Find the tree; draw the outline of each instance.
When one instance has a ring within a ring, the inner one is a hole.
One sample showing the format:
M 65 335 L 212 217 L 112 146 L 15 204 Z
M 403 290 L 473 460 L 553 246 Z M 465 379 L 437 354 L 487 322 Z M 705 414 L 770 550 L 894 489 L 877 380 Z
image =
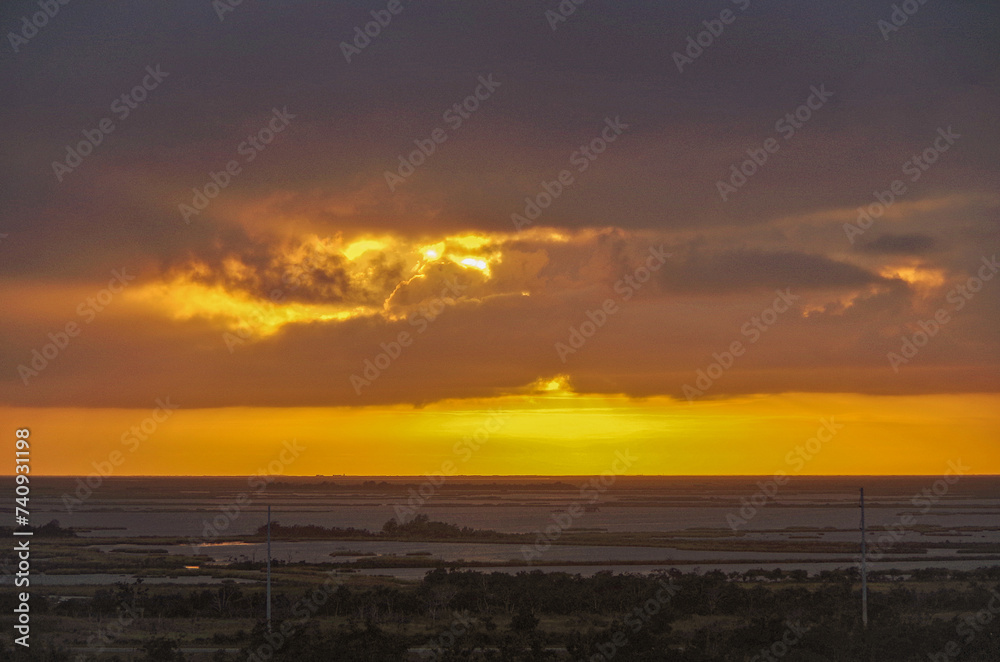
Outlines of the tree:
M 145 657 L 142 659 L 146 662 L 183 662 L 185 658 L 181 652 L 176 641 L 163 637 L 156 637 L 146 642 L 142 647 Z
M 540 621 L 532 612 L 531 608 L 526 605 L 521 605 L 515 613 L 511 621 L 510 629 L 515 632 L 529 633 L 535 631 Z

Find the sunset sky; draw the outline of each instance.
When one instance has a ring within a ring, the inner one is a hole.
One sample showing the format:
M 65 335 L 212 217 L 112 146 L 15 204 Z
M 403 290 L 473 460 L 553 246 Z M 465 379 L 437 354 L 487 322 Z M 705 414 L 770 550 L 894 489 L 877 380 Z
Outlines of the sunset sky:
M 247 0 L 223 14 L 207 0 L 164 3 L 69 3 L 27 39 L 5 37 L 0 65 L 0 120 L 7 129 L 0 166 L 0 416 L 5 430 L 32 429 L 32 473 L 86 475 L 120 451 L 116 474 L 248 475 L 265 469 L 293 439 L 305 450 L 280 470 L 288 474 L 417 475 L 441 471 L 447 461 L 461 474 L 592 474 L 609 470 L 618 453 L 630 453 L 632 474 L 943 474 L 957 460 L 979 474 L 1000 473 L 1000 262 L 1000 67 L 997 6 L 976 2 L 932 1 L 891 31 L 892 2 L 585 2 L 562 21 L 545 15 L 557 2 L 270 2 Z M 0 8 L 2 32 L 20 34 L 37 3 L 17 1 Z

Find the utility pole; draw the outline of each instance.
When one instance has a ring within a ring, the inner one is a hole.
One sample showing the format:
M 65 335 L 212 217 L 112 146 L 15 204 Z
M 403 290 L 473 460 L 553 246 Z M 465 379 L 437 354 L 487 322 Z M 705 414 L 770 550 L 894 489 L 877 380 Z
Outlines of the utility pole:
M 862 604 L 862 618 L 863 626 L 866 630 L 868 623 L 867 567 L 866 528 L 865 524 L 864 495 L 864 490 L 863 486 L 860 490 L 861 524 L 860 522 L 861 538 L 861 582 Z
M 271 633 L 271 506 L 268 504 L 267 511 L 267 564 L 266 587 L 266 612 L 267 630 Z

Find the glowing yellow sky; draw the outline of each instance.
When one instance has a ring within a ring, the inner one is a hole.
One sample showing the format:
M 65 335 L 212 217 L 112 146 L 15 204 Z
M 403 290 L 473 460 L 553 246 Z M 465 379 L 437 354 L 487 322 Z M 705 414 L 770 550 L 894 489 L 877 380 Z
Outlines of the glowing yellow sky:
M 584 396 L 573 393 L 564 382 L 541 382 L 523 393 L 485 399 L 444 401 L 422 408 L 405 405 L 383 407 L 178 409 L 132 452 L 120 439 L 152 411 L 117 409 L 4 409 L 4 419 L 32 428 L 33 472 L 60 475 L 89 473 L 114 450 L 122 451 L 125 459 L 115 472 L 119 475 L 249 475 L 262 470 L 280 454 L 283 442 L 295 440 L 306 450 L 282 472 L 291 475 L 420 475 L 440 471 L 445 460 L 453 462 L 457 474 L 482 475 L 527 474 L 566 475 L 597 474 L 609 469 L 618 450 L 638 458 L 628 473 L 651 475 L 770 475 L 780 470 L 790 474 L 942 474 L 950 460 L 962 460 L 976 474 L 1000 474 L 998 396 L 989 395 L 861 396 L 850 394 L 786 394 L 689 403 L 660 398 L 633 400 L 619 396 Z M 804 462 L 792 464 L 787 456 L 808 441 L 829 420 L 844 427 Z M 478 448 L 462 443 L 469 438 Z
M 268 19 L 242 8 L 226 23 L 240 30 L 222 44 L 182 2 L 128 3 L 129 10 L 85 17 L 79 1 L 68 41 L 50 27 L 19 55 L 7 121 L 4 215 L 0 227 L 0 403 L 8 444 L 15 426 L 33 428 L 32 470 L 45 474 L 87 474 L 113 450 L 126 452 L 119 474 L 250 474 L 267 465 L 291 438 L 309 448 L 288 471 L 298 474 L 422 474 L 463 456 L 454 448 L 499 409 L 508 413 L 501 427 L 458 470 L 470 474 L 571 474 L 601 472 L 625 449 L 639 458 L 630 471 L 639 474 L 771 474 L 831 416 L 846 425 L 802 471 L 814 474 L 938 474 L 956 457 L 983 473 L 1000 473 L 1000 280 L 996 108 L 1000 99 L 995 32 L 1000 3 L 965 3 L 940 25 L 924 15 L 863 61 L 839 39 L 846 15 L 821 3 L 798 3 L 795 23 L 764 21 L 775 35 L 757 57 L 723 46 L 677 77 L 663 55 L 719 8 L 688 3 L 591 3 L 556 40 L 516 3 L 495 2 L 487 22 L 476 2 L 422 3 L 345 70 L 333 35 L 374 9 L 341 2 L 269 3 Z M 162 57 L 169 77 L 129 119 L 112 112 L 116 132 L 90 155 L 73 155 L 103 113 L 106 96 L 135 84 L 139 68 Z M 133 453 L 119 440 L 167 394 L 181 406 Z M 826 81 L 833 100 L 790 135 L 783 119 Z M 183 30 L 177 50 L 146 34 Z M 736 26 L 731 40 L 758 39 L 758 25 Z M 933 65 L 914 67 L 924 44 L 933 44 Z M 57 65 L 69 56 L 80 73 L 72 79 Z M 477 111 L 453 110 L 479 96 Z

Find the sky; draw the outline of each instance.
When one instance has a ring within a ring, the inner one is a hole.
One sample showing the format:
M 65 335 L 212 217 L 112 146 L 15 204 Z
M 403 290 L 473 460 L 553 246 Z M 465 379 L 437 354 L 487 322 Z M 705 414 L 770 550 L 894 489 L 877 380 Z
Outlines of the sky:
M 0 122 L 7 127 L 0 165 L 0 416 L 5 430 L 32 429 L 34 472 L 43 474 L 246 475 L 265 470 L 298 475 L 599 474 L 626 453 L 631 474 L 942 474 L 956 461 L 981 474 L 1000 474 L 1000 289 L 998 285 L 1000 9 L 988 2 L 940 0 L 923 4 L 784 2 L 748 0 L 684 2 L 271 2 L 71 3 L 54 9 L 18 0 L 0 7 Z M 305 450 L 280 460 L 290 443 Z

